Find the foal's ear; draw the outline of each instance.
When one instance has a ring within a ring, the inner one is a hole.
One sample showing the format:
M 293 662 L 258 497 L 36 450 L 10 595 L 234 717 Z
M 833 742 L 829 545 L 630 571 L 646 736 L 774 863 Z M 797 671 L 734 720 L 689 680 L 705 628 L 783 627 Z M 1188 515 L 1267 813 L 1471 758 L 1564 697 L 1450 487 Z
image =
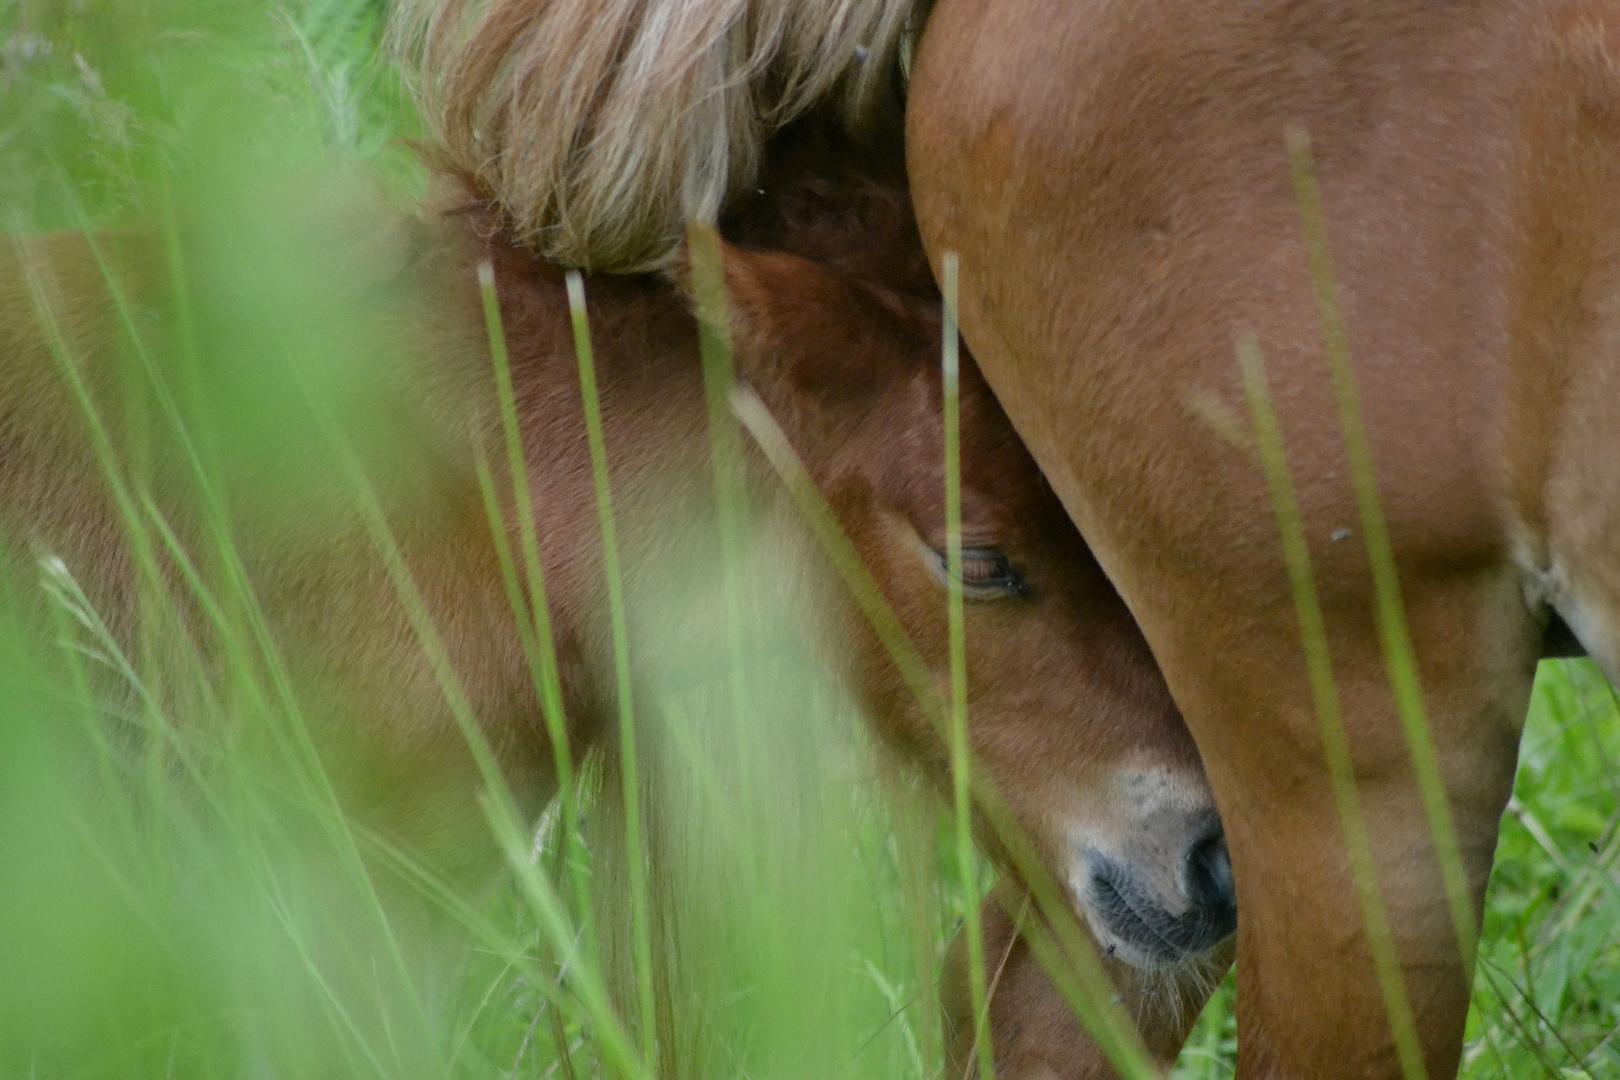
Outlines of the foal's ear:
M 751 252 L 732 247 L 705 226 L 688 229 L 689 244 L 673 275 L 700 319 L 729 333 L 737 376 L 751 385 L 773 410 L 791 415 L 818 414 L 828 419 L 866 409 L 899 376 L 922 367 L 938 347 L 938 324 L 906 301 L 797 256 L 778 252 Z
M 804 260 L 778 253 L 745 252 L 725 242 L 711 226 L 692 221 L 686 229 L 687 243 L 680 253 L 670 275 L 690 304 L 695 317 L 707 327 L 723 333 L 731 347 L 741 376 L 753 376 L 753 358 L 770 351 L 778 333 L 772 309 L 788 301 L 772 294 L 772 286 L 801 284 L 806 268 L 815 269 Z

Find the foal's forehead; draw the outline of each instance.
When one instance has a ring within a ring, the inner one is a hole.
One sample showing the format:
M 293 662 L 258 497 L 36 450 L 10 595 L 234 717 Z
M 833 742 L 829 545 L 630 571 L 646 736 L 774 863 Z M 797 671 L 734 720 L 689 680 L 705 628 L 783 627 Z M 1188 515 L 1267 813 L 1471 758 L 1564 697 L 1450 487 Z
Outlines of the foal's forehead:
M 921 513 L 943 513 L 945 473 L 943 381 L 937 357 L 929 357 L 895 387 L 875 413 L 866 435 L 873 445 L 856 448 L 856 459 L 887 475 L 891 492 Z M 965 510 L 985 518 L 1032 513 L 1041 501 L 1053 498 L 1038 469 L 994 397 L 970 363 L 962 371 L 960 410 L 960 473 Z

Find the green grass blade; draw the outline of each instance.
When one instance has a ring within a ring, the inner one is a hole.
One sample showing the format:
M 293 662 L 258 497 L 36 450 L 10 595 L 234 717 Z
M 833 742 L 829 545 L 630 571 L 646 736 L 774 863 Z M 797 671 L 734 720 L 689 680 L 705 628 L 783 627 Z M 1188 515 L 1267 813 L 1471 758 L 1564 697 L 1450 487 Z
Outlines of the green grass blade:
M 649 1065 L 658 1060 L 648 881 L 640 797 L 640 779 L 626 616 L 601 411 L 582 276 L 571 270 L 566 278 L 603 548 L 603 565 L 608 594 L 613 645 L 625 822 L 626 853 L 632 918 L 633 960 L 637 984 L 642 1058 Z
M 994 1080 L 994 1055 L 988 1027 L 988 1002 L 984 962 L 984 945 L 977 880 L 974 872 L 970 785 L 970 764 L 967 728 L 967 690 L 963 575 L 960 434 L 960 355 L 956 321 L 959 260 L 954 252 L 944 255 L 942 283 L 943 303 L 942 344 L 949 650 L 950 675 L 949 741 L 958 861 L 964 898 L 971 1006 L 979 1071 L 982 1080 Z
M 1425 1080 L 1426 1068 L 1389 921 L 1377 881 L 1371 844 L 1356 785 L 1351 748 L 1343 720 L 1329 655 L 1325 625 L 1301 517 L 1261 354 L 1252 336 L 1240 339 L 1237 353 L 1261 459 L 1265 469 L 1300 627 L 1312 695 L 1322 735 L 1324 755 L 1349 855 L 1352 872 L 1378 980 L 1405 1080 Z
M 730 322 L 719 236 L 713 228 L 695 221 L 688 224 L 687 236 L 693 288 L 697 311 L 722 564 L 733 713 L 739 731 L 751 712 L 746 677 L 749 667 L 744 640 L 743 585 L 743 547 L 748 534 L 746 492 L 740 433 L 729 403 L 736 381 L 730 330 Z
M 501 417 L 510 483 L 528 593 L 526 603 L 513 606 L 533 680 L 539 693 L 543 719 L 552 745 L 565 845 L 564 857 L 579 917 L 583 921 L 588 947 L 595 950 L 586 857 L 582 847 L 577 772 L 571 751 L 538 540 L 527 465 L 493 267 L 488 260 L 480 262 L 477 271 Z M 503 512 L 486 487 L 486 509 L 493 513 L 492 530 L 504 566 L 511 561 L 506 552 L 506 531 Z
M 1471 895 L 1418 676 L 1415 654 L 1408 630 L 1391 540 L 1381 505 L 1327 239 L 1325 220 L 1308 135 L 1298 127 L 1287 133 L 1290 162 L 1320 320 L 1364 536 L 1375 588 L 1377 621 L 1388 673 L 1440 865 L 1464 969 L 1469 972 L 1478 943 Z

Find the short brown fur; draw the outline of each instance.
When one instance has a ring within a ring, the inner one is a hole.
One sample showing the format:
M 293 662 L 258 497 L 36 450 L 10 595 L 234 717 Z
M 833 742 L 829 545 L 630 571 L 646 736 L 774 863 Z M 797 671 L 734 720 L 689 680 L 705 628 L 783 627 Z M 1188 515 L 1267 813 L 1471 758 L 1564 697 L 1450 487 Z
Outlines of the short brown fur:
M 1350 876 L 1265 477 L 1247 445 L 1224 438 L 1200 416 L 1247 414 L 1233 342 L 1251 332 L 1263 352 L 1304 520 L 1380 882 L 1430 1078 L 1456 1073 L 1474 957 L 1459 952 L 1432 840 L 1391 693 L 1284 137 L 1297 124 L 1310 138 L 1366 424 L 1434 739 L 1478 919 L 1544 630 L 1557 614 L 1612 679 L 1620 675 L 1620 425 L 1616 266 L 1620 264 L 1620 6 L 1610 2 L 1252 3 L 943 0 L 926 29 L 910 97 L 909 157 L 923 235 L 932 253 L 962 252 L 964 332 L 1001 400 L 1141 624 L 1199 743 L 1228 829 L 1239 893 L 1240 1077 L 1393 1077 L 1401 1074 Z

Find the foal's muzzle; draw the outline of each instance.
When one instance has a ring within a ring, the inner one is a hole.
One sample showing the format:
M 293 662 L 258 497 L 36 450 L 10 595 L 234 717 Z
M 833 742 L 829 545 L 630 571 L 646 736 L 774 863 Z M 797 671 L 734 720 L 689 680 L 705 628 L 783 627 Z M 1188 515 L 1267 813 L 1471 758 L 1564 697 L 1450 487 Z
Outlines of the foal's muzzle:
M 1236 906 L 1233 876 L 1219 817 L 1207 810 L 1186 822 L 1185 841 L 1177 852 L 1155 844 L 1147 851 L 1110 856 L 1095 850 L 1083 851 L 1084 883 L 1074 882 L 1094 933 L 1109 954 L 1144 968 L 1166 967 L 1207 952 L 1230 936 L 1236 929 Z

